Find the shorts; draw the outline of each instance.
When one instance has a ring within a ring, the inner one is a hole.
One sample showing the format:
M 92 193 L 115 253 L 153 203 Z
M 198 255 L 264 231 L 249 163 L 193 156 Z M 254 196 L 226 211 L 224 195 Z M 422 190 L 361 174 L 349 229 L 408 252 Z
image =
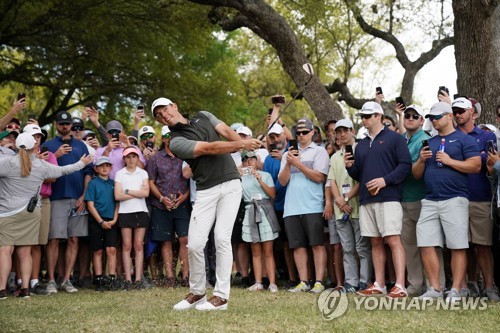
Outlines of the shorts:
M 277 239 L 279 241 L 288 242 L 288 240 L 285 228 L 285 221 L 283 217 L 284 211 L 279 211 L 275 210 L 275 212 L 280 228 L 279 235 Z
M 41 211 L 39 207 L 35 207 L 35 210 L 31 213 L 24 209 L 18 213 L 11 216 L 4 217 L 0 217 L 0 246 L 21 246 L 36 245 L 38 244 L 39 230 L 39 226 L 41 215 Z
M 359 219 L 361 235 L 365 237 L 384 237 L 394 235 L 400 235 L 402 228 L 402 218 L 403 216 L 401 202 L 391 201 L 389 202 L 379 202 L 361 205 L 359 215 Z
M 150 236 L 152 241 L 161 242 L 171 242 L 175 240 L 175 234 L 178 237 L 187 237 L 189 228 L 190 214 L 189 204 L 184 202 L 183 204 L 173 211 L 163 210 L 153 206 L 152 209 L 150 223 Z
M 469 247 L 468 243 L 469 199 L 462 197 L 457 197 L 440 201 L 422 200 L 422 207 L 419 219 L 417 225 L 417 247 L 444 247 L 445 243 L 449 249 L 465 249 Z
M 312 214 L 297 215 L 285 217 L 285 227 L 289 243 L 289 248 L 291 249 L 314 246 L 324 245 L 324 221 L 322 213 L 310 213 Z
M 239 206 L 235 222 L 233 226 L 233 229 L 231 237 L 231 243 L 239 244 L 241 243 L 245 243 L 245 242 L 242 238 L 242 234 L 243 222 L 245 214 L 245 206 L 246 206 L 243 200 L 243 198 L 240 202 L 240 206 Z
M 48 239 L 50 226 L 51 205 L 50 200 L 49 198 L 42 198 L 41 201 L 41 218 L 40 222 L 39 233 L 38 244 L 41 245 L 45 245 L 48 243 Z
M 76 199 L 63 199 L 59 200 L 55 200 L 51 201 L 51 218 L 48 239 L 66 239 L 69 237 L 81 237 L 88 236 L 88 215 L 80 215 L 71 217 L 69 216 L 71 211 L 76 205 Z
M 101 250 L 108 247 L 118 247 L 120 236 L 120 231 L 117 224 L 113 225 L 111 229 L 103 229 L 95 219 L 91 216 L 89 216 L 89 222 L 88 220 L 89 230 L 89 246 L 91 251 L 96 251 Z M 112 218 L 102 218 L 106 221 L 112 220 Z
M 118 215 L 118 224 L 119 228 L 133 228 L 131 229 L 140 228 L 147 228 L 149 223 L 149 217 L 148 213 L 141 211 L 140 212 L 126 213 L 122 213 Z
M 493 245 L 493 221 L 491 215 L 491 202 L 469 202 L 469 241 L 476 244 L 487 246 Z
M 337 223 L 344 223 L 349 223 L 348 221 L 344 222 L 342 222 L 340 219 L 339 222 L 336 222 L 335 218 L 335 214 L 328 220 L 329 240 L 331 245 L 337 244 L 341 243 L 340 237 L 337 230 Z

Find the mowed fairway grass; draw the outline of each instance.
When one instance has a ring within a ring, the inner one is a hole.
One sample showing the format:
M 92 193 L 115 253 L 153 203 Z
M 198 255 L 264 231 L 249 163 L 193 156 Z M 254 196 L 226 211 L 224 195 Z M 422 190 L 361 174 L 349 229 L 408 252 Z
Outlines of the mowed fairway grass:
M 29 299 L 17 299 L 13 297 L 0 301 L 0 332 L 130 332 L 310 332 L 483 332 L 500 332 L 500 304 L 488 303 L 488 309 L 480 311 L 446 311 L 433 308 L 420 311 L 355 310 L 354 296 L 349 295 L 349 306 L 347 312 L 339 318 L 329 321 L 323 319 L 317 305 L 318 296 L 310 293 L 294 294 L 281 290 L 276 294 L 265 292 L 251 292 L 233 287 L 228 311 L 202 312 L 195 310 L 181 312 L 173 311 L 172 306 L 186 295 L 188 288 L 171 289 L 155 288 L 147 290 L 123 292 L 125 291 L 99 293 L 89 290 L 81 290 L 76 294 L 69 294 L 62 292 L 47 297 L 33 296 Z

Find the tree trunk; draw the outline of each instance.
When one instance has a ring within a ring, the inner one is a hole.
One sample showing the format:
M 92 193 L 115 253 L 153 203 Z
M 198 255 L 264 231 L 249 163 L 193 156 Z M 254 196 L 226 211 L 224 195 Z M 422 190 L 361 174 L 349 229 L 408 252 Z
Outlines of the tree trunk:
M 495 108 L 500 102 L 500 13 L 498 9 L 498 1 L 492 0 L 453 0 L 455 43 L 455 54 L 456 60 L 458 93 L 478 100 L 483 108 L 479 123 L 495 123 Z

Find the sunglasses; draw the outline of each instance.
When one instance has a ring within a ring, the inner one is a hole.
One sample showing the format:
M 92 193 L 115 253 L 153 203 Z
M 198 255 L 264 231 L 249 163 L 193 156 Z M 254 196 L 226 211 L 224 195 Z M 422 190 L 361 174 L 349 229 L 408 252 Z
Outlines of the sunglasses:
M 73 131 L 83 131 L 84 129 L 84 127 L 78 126 L 74 126 L 70 129 Z
M 85 141 L 87 141 L 95 139 L 95 136 L 87 136 L 85 139 Z
M 140 136 L 141 140 L 147 140 L 149 138 L 153 138 L 155 134 L 151 133 L 146 133 Z
M 162 137 L 166 139 L 168 139 L 172 136 L 171 135 L 170 133 L 167 133 L 162 136 Z
M 363 119 L 369 119 L 374 115 L 372 114 L 362 114 L 359 116 Z
M 308 130 L 310 131 L 306 131 L 296 132 L 297 136 L 303 136 L 307 135 L 312 131 Z
M 392 126 L 392 123 L 391 122 L 387 122 L 382 124 L 387 127 Z
M 107 132 L 109 133 L 107 134 L 112 134 L 110 135 L 116 134 L 114 135 L 118 134 L 118 135 L 122 132 L 119 130 L 111 130 Z
M 20 126 L 18 125 L 13 124 L 9 125 L 5 128 L 13 130 L 20 129 Z
M 414 114 L 405 114 L 404 117 L 405 119 L 409 119 L 418 120 L 420 117 L 420 115 Z
M 439 120 L 443 118 L 445 114 L 440 114 L 442 115 L 435 115 L 437 116 L 431 115 L 430 115 L 427 117 L 431 120 L 429 121 Z
M 458 114 L 460 115 L 466 112 L 469 109 L 455 108 L 453 110 L 453 115 L 457 115 Z

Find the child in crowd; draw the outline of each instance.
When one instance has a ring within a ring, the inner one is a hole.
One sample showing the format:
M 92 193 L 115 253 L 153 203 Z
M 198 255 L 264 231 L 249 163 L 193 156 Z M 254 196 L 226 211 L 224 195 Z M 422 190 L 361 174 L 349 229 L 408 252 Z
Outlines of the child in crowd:
M 117 290 L 119 286 L 119 282 L 116 278 L 116 268 L 117 264 L 116 249 L 119 239 L 119 230 L 116 225 L 118 218 L 118 204 L 116 204 L 114 196 L 114 181 L 109 178 L 112 164 L 108 157 L 102 156 L 96 162 L 94 169 L 98 175 L 89 182 L 85 196 L 89 213 L 89 242 L 90 248 L 93 253 L 92 258 L 94 277 L 94 283 L 97 291 L 104 291 L 105 283 L 103 276 L 102 257 L 102 249 L 106 248 L 106 256 L 109 279 L 109 289 L 113 291 Z

